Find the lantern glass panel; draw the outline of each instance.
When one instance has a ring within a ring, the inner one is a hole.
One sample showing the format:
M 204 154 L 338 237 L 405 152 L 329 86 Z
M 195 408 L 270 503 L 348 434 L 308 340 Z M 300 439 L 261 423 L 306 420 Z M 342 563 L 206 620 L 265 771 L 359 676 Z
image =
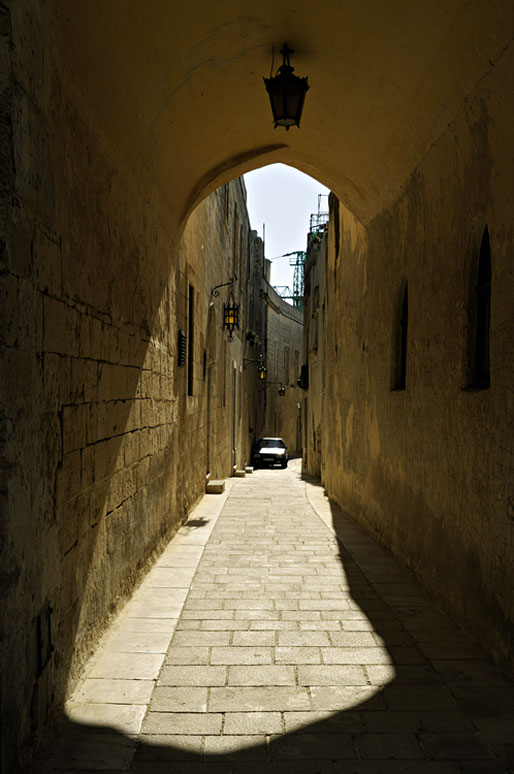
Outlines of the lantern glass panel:
M 298 81 L 299 79 L 292 75 L 288 80 L 287 86 L 284 90 L 284 107 L 285 117 L 289 125 L 296 123 L 300 96 L 300 91 Z
M 238 314 L 239 310 L 238 306 L 225 306 L 224 311 L 224 325 L 232 330 L 234 327 L 238 327 Z
M 306 92 L 308 89 L 307 78 L 302 78 L 293 74 L 289 68 L 282 68 L 275 78 L 265 79 L 266 87 L 269 95 L 275 126 L 283 126 L 287 128 L 294 125 L 299 125 L 302 110 Z

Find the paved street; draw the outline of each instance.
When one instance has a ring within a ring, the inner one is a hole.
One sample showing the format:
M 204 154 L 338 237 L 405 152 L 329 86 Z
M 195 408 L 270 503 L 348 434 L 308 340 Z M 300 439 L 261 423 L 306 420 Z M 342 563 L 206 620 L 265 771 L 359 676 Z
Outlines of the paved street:
M 301 480 L 299 461 L 291 461 L 288 471 L 264 470 L 229 482 L 228 494 L 206 496 L 154 567 L 105 638 L 68 706 L 69 726 L 45 772 L 132 772 L 136 774 L 279 774 L 504 774 L 514 768 L 514 686 L 499 674 L 428 599 L 407 573 L 339 511 L 332 508 L 319 485 Z

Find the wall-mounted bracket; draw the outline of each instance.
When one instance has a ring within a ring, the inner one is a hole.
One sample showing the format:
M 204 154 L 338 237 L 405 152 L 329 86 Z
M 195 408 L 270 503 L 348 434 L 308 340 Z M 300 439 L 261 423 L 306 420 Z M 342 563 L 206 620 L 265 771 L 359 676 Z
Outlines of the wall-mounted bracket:
M 212 288 L 211 289 L 211 298 L 214 297 L 219 297 L 220 294 L 218 289 L 227 286 L 232 286 L 234 283 L 234 278 L 230 278 L 227 282 L 218 284 Z

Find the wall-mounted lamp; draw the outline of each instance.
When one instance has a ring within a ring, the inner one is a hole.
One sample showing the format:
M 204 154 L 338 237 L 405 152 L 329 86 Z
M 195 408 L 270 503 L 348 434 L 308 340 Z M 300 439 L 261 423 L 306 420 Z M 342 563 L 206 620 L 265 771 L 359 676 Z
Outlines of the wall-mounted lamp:
M 233 336 L 233 332 L 235 328 L 239 329 L 239 305 L 236 304 L 231 289 L 227 301 L 224 305 L 223 320 L 223 329 L 229 331 L 229 340 L 232 340 Z M 227 282 L 218 284 L 211 289 L 211 298 L 218 297 L 220 294 L 219 289 L 223 287 L 230 286 L 232 287 L 234 283 L 234 278 L 230 278 Z M 211 301 L 211 306 L 214 304 Z
M 299 126 L 306 92 L 309 88 L 306 77 L 299 77 L 293 74 L 294 69 L 290 64 L 290 55 L 295 52 L 285 44 L 280 53 L 283 55 L 283 63 L 279 68 L 275 76 L 263 79 L 270 99 L 274 122 L 274 127 L 283 126 L 288 130 L 290 126 Z
M 267 370 L 264 364 L 263 356 L 261 353 L 258 358 L 249 359 L 245 358 L 243 362 L 243 370 L 251 363 L 257 363 L 258 372 L 258 376 L 259 380 L 266 380 Z
M 262 355 L 257 359 L 244 359 L 243 368 L 246 368 L 249 363 L 255 362 L 259 363 L 258 368 L 258 378 L 262 381 L 266 379 L 267 375 L 267 369 L 263 362 Z
M 223 327 L 229 334 L 229 340 L 232 340 L 233 336 L 233 332 L 235 328 L 239 329 L 239 305 L 235 303 L 235 301 L 231 292 L 226 304 L 224 304 Z

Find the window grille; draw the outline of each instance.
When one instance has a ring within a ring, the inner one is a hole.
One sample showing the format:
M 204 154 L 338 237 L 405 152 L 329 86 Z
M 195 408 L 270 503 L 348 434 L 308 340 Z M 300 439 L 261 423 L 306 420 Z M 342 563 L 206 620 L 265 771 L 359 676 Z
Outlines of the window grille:
M 182 330 L 178 330 L 178 365 L 182 367 L 185 366 L 186 360 L 186 335 Z

